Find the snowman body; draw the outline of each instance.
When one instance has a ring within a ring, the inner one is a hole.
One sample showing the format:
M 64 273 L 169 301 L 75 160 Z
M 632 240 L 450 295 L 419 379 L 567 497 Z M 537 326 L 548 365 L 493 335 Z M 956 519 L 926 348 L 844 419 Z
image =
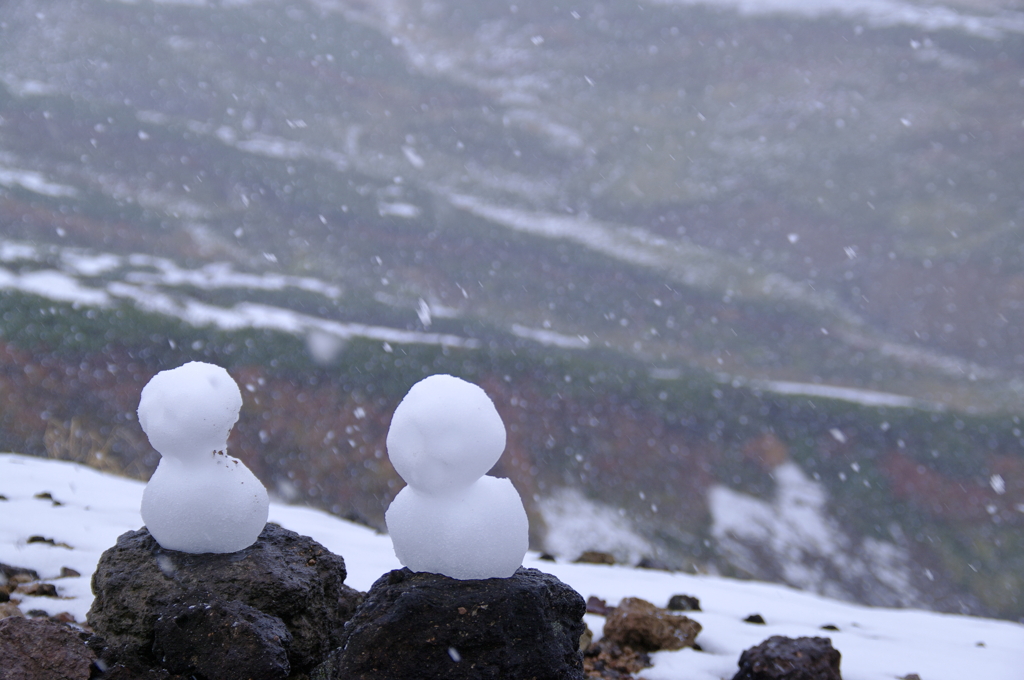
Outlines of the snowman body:
M 408 485 L 400 491 L 386 512 L 385 518 L 398 560 L 412 571 L 440 573 L 460 580 L 511 577 L 519 567 L 528 548 L 528 520 L 520 496 L 510 481 L 485 475 L 497 461 L 505 447 L 505 428 L 489 397 L 478 386 L 447 375 L 433 375 L 414 385 L 396 410 L 387 439 L 389 458 Z
M 191 362 L 175 369 L 159 373 L 144 388 L 138 409 L 139 421 L 155 449 L 161 453 L 161 460 L 144 491 L 140 512 L 146 527 L 163 548 L 193 553 L 229 553 L 244 549 L 255 542 L 265 525 L 269 511 L 269 500 L 265 487 L 242 462 L 226 454 L 228 435 L 238 416 L 242 401 L 237 385 L 224 368 L 199 362 Z

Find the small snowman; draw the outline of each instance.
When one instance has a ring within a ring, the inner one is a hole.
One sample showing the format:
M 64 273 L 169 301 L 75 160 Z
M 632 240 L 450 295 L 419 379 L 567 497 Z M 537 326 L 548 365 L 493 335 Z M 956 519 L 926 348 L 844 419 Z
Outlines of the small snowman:
M 407 482 L 386 511 L 386 522 L 398 560 L 412 571 L 437 573 L 461 580 L 511 577 L 521 564 L 528 547 L 528 520 L 519 494 L 509 480 L 484 475 L 500 458 L 506 443 L 505 427 L 490 398 L 480 387 L 449 375 L 433 375 L 414 385 L 396 409 L 386 440 L 389 457 L 399 475 Z
M 240 390 L 228 372 L 221 367 L 201 362 L 191 362 L 177 368 L 158 373 L 143 389 L 138 410 L 139 421 L 153 447 L 163 456 L 143 493 L 141 512 L 144 523 L 154 538 L 163 548 L 191 553 L 229 553 L 241 550 L 253 544 L 265 526 L 269 510 L 268 494 L 264 486 L 241 461 L 226 454 L 228 434 L 238 418 L 242 402 Z

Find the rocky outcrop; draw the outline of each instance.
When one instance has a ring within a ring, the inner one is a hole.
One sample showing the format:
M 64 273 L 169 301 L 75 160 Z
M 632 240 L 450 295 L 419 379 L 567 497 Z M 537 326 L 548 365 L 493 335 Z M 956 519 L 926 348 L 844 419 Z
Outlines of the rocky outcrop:
M 254 677 L 276 678 L 309 671 L 340 643 L 344 625 L 361 600 L 361 594 L 343 584 L 346 576 L 344 560 L 313 540 L 269 523 L 253 546 L 232 554 L 191 554 L 162 549 L 145 528 L 124 534 L 101 558 L 92 581 L 95 599 L 86 619 L 97 636 L 90 642 L 108 664 L 144 669 L 165 668 L 180 673 L 196 673 L 223 680 Z M 236 644 L 261 661 L 260 669 L 232 658 L 229 652 Z M 220 672 L 209 674 L 206 663 L 222 663 Z
M 31 619 L 19 616 L 12 616 L 0 620 L 0 678 L 7 680 L 51 680 L 58 677 L 67 680 L 88 680 L 96 657 L 72 629 L 65 625 L 44 619 Z
M 459 580 L 436 574 L 411 572 L 407 569 L 392 571 L 376 581 L 346 627 L 341 646 L 311 676 L 311 680 L 471 680 L 509 678 L 532 678 L 536 680 L 580 680 L 584 677 L 579 641 L 585 630 L 583 617 L 587 605 L 579 594 L 553 576 L 534 569 L 521 568 L 510 578 Z
M 841 656 L 839 651 L 833 648 L 829 638 L 810 637 L 792 638 L 781 636 L 772 636 L 756 646 L 744 651 L 739 660 L 739 671 L 732 680 L 841 680 L 840 669 Z

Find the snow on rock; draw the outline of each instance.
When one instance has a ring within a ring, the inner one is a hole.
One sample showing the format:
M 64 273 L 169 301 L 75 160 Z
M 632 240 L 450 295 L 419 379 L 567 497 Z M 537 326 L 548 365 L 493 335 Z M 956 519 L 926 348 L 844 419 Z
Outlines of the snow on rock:
M 239 551 L 254 543 L 267 521 L 269 501 L 265 487 L 241 461 L 226 454 L 228 436 L 238 416 L 243 401 L 238 386 L 224 368 L 200 362 L 191 362 L 177 368 L 159 373 L 143 389 L 138 410 L 139 421 L 153 446 L 163 456 L 143 494 L 141 508 L 142 518 L 151 533 L 163 548 L 192 553 L 227 553 Z
M 505 427 L 491 400 L 480 387 L 449 375 L 433 375 L 414 385 L 396 409 L 387 438 L 389 458 L 408 486 L 401 490 L 385 514 L 397 558 L 412 571 L 440 573 L 458 579 L 479 579 L 511 576 L 521 564 L 528 547 L 528 521 L 519 495 L 509 480 L 485 476 L 504 450 L 506 439 Z

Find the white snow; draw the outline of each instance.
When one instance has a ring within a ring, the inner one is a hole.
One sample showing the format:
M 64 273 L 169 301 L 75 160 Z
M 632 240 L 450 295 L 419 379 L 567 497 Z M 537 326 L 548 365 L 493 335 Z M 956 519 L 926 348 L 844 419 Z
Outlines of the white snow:
M 414 385 L 396 409 L 387 437 L 388 456 L 398 473 L 407 483 L 386 511 L 386 520 L 398 559 L 413 571 L 440 573 L 460 580 L 511 576 L 519 566 L 528 548 L 528 521 L 520 497 L 510 481 L 484 475 L 499 459 L 506 445 L 506 429 L 490 398 L 480 387 L 450 375 L 432 375 Z
M 226 454 L 228 434 L 237 420 L 242 403 L 240 390 L 228 372 L 221 367 L 201 362 L 191 362 L 177 368 L 159 373 L 151 379 L 142 392 L 138 413 L 139 423 L 162 458 L 143 494 L 141 506 L 141 515 L 149 531 L 163 548 L 192 553 L 230 553 L 243 549 L 254 543 L 267 521 L 269 502 L 265 487 L 242 462 Z
M 827 492 L 819 482 L 809 479 L 795 462 L 785 462 L 771 473 L 777 483 L 774 498 L 768 502 L 718 484 L 711 488 L 708 497 L 712 520 L 712 535 L 719 549 L 733 564 L 749 573 L 758 574 L 759 564 L 770 558 L 785 584 L 842 599 L 852 599 L 852 595 L 836 584 L 835 574 L 841 574 L 843 583 L 870 583 L 872 592 L 887 604 L 906 606 L 918 604 L 923 598 L 912 584 L 909 558 L 905 550 L 892 543 L 869 537 L 858 542 L 844 533 L 839 524 L 827 511 Z
M 654 554 L 655 550 L 649 542 L 636 532 L 629 519 L 615 508 L 589 499 L 576 489 L 564 488 L 538 501 L 538 508 L 546 526 L 543 542 L 544 551 L 563 559 L 573 560 L 589 549 L 606 552 L 614 556 L 618 563 L 637 564 L 643 556 Z
M 513 324 L 511 330 L 514 335 L 537 342 L 544 345 L 568 349 L 585 349 L 591 346 L 589 337 L 581 335 L 570 336 L 549 330 L 526 327 L 519 324 Z
M 924 680 L 962 680 L 969 677 L 990 680 L 1019 680 L 1021 652 L 1024 647 L 1024 624 L 920 611 L 866 607 L 827 599 L 781 586 L 708 576 L 621 567 L 547 562 L 530 553 L 524 564 L 554 574 L 586 597 L 593 594 L 615 605 L 623 597 L 636 595 L 663 607 L 672 594 L 683 593 L 699 597 L 703 611 L 686 613 L 704 626 L 698 640 L 705 652 L 689 650 L 653 654 L 654 667 L 640 673 L 651 680 L 721 680 L 734 676 L 740 652 L 772 635 L 827 636 L 842 654 L 842 673 L 844 680 L 892 680 L 915 672 Z M 83 622 L 93 599 L 88 584 L 102 551 L 114 545 L 117 535 L 143 525 L 138 510 L 144 484 L 70 463 L 9 454 L 0 457 L 0 511 L 0 562 L 37 570 L 43 579 L 57 586 L 59 598 L 16 596 L 23 610 L 38 609 L 51 614 L 67 611 Z M 388 537 L 316 510 L 273 503 L 269 520 L 315 539 L 345 559 L 349 586 L 365 591 L 382 574 L 399 566 Z M 748 625 L 741 620 L 755 611 L 766 619 L 767 625 Z M 32 535 L 50 538 L 69 547 L 27 542 Z M 587 615 L 588 622 L 599 636 L 603 617 Z M 59 578 L 63 566 L 75 569 L 81 576 Z M 48 491 L 61 505 L 35 495 Z M 821 631 L 823 624 L 834 624 L 840 631 Z
M 273 330 L 307 338 L 312 335 L 330 339 L 330 346 L 340 349 L 346 340 L 364 338 L 391 344 L 425 344 L 476 349 L 481 341 L 451 334 L 423 332 L 359 323 L 347 323 L 304 314 L 287 308 L 242 301 L 229 308 L 202 302 L 177 290 L 182 287 L 194 287 L 204 290 L 227 289 L 270 291 L 293 289 L 309 292 L 337 301 L 343 293 L 339 286 L 316 278 L 267 273 L 256 274 L 236 271 L 230 264 L 221 262 L 210 263 L 198 269 L 186 269 L 165 258 L 139 254 L 122 257 L 113 254 L 52 246 L 41 246 L 15 241 L 1 241 L 0 261 L 22 266 L 20 272 L 0 267 L 0 290 L 9 289 L 37 295 L 51 300 L 89 307 L 108 307 L 119 302 L 131 304 L 142 311 L 175 318 L 195 327 L 213 327 L 230 331 L 248 328 Z M 436 317 L 456 317 L 457 311 L 432 302 L 428 310 Z M 61 270 L 29 268 L 49 259 L 57 259 Z M 94 279 L 103 275 L 109 280 L 88 285 L 80 279 Z M 314 358 L 319 361 L 323 353 L 314 352 Z
M 928 408 L 928 404 L 912 397 L 878 391 L 821 384 L 793 382 L 787 381 L 750 381 L 749 385 L 753 388 L 785 395 L 801 395 L 846 401 L 867 406 L 879 406 L 897 408 Z
M 16 186 L 43 195 L 53 197 L 62 197 L 73 196 L 77 194 L 77 190 L 71 187 L 51 182 L 38 172 L 17 169 L 0 166 L 0 185 L 12 188 Z
M 897 0 L 647 0 L 655 4 L 707 5 L 731 8 L 745 15 L 763 15 L 780 14 L 814 19 L 825 16 L 834 16 L 863 21 L 875 27 L 908 26 L 931 32 L 945 30 L 958 30 L 989 39 L 1001 39 L 1005 33 L 1018 34 L 1024 33 L 1024 14 L 1003 9 L 992 16 L 965 13 L 954 8 L 936 3 L 916 3 Z

